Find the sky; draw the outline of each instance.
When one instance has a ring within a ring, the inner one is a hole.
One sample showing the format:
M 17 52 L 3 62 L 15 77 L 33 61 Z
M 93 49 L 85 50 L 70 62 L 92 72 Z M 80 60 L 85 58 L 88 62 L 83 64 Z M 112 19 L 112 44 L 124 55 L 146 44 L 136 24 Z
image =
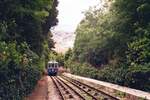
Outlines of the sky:
M 57 8 L 59 12 L 58 17 L 57 17 L 59 21 L 57 27 L 56 25 L 52 31 L 53 33 L 53 38 L 56 44 L 55 45 L 55 49 L 54 49 L 55 51 L 61 53 L 59 52 L 63 53 L 69 49 L 67 48 L 72 48 L 74 43 L 75 38 L 75 34 L 74 33 L 77 27 L 80 22 L 84 17 L 84 16 L 83 12 L 89 9 L 89 7 L 95 6 L 100 4 L 100 0 L 58 0 L 59 2 L 58 6 Z
M 84 17 L 84 14 L 81 12 L 88 10 L 90 6 L 98 5 L 100 1 L 101 0 L 58 0 L 59 2 L 59 4 L 57 8 L 59 12 L 58 17 L 59 22 L 57 26 L 56 26 L 54 30 L 57 31 L 72 32 L 74 32 L 75 31 L 77 26 Z

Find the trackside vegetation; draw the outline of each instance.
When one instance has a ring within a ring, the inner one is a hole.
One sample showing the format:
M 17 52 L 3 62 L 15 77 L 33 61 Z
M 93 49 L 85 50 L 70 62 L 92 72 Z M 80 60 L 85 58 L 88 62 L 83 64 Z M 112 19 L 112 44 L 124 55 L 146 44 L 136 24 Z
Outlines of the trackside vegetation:
M 54 47 L 54 43 L 52 39 L 51 40 L 52 35 L 50 31 L 49 30 L 51 27 L 56 25 L 58 21 L 56 17 L 57 17 L 58 12 L 56 8 L 59 1 L 55 0 L 1 0 L 0 3 L 0 100 L 21 100 L 26 96 L 31 93 L 31 92 L 34 88 L 37 82 L 40 78 L 46 62 L 48 58 L 48 53 L 53 50 L 51 49 Z
M 150 34 L 150 0 L 108 0 L 111 2 L 109 6 L 105 6 L 106 10 L 92 8 L 88 10 L 85 14 L 85 18 L 81 21 L 77 28 L 75 33 L 76 37 L 73 50 L 66 53 L 66 56 L 71 55 L 65 62 L 65 66 L 71 69 L 72 73 L 93 78 L 125 86 L 150 92 Z

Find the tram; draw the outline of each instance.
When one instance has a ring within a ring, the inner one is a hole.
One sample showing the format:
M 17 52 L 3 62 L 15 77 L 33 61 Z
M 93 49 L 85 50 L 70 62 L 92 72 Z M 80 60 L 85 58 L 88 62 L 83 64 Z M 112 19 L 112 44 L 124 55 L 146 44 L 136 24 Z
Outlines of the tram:
M 58 72 L 58 69 L 59 65 L 57 61 L 49 61 L 47 65 L 47 72 L 49 76 L 56 76 Z

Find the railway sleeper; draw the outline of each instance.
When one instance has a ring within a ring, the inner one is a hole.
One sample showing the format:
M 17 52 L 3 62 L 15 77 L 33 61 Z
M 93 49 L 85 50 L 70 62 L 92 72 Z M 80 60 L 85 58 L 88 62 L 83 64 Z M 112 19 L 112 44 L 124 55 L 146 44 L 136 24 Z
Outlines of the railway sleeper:
M 69 95 L 69 98 L 75 98 L 71 95 Z
M 70 94 L 68 90 L 65 91 L 66 94 Z
M 67 99 L 70 98 L 69 100 L 70 100 L 74 99 L 73 100 L 75 99 L 73 95 L 71 93 L 70 94 L 68 89 L 67 91 L 67 85 L 62 82 L 63 81 L 58 78 L 56 79 L 61 85 L 62 83 L 65 88 L 66 86 L 66 93 L 65 91 L 66 94 L 63 95 L 66 95 L 67 93 L 67 97 L 66 96 Z M 73 99 L 71 99 L 71 98 L 72 98 Z M 82 99 L 81 98 L 81 100 L 82 100 Z
M 99 96 L 99 93 L 94 93 L 94 96 Z
M 88 91 L 87 92 L 90 94 L 93 95 L 93 97 L 95 97 L 93 98 L 94 99 L 94 98 L 98 98 L 96 100 L 119 100 L 118 99 L 110 96 L 110 97 L 107 95 L 105 93 L 103 94 L 101 92 L 99 93 L 99 90 L 97 90 L 92 88 L 90 88 L 90 86 L 86 88 L 88 88 Z M 85 88 L 85 86 L 83 86 L 84 85 L 84 83 L 79 82 L 70 78 L 63 76 L 64 79 L 67 80 L 77 85 L 77 86 L 79 86 L 80 88 L 82 88 L 82 89 Z M 90 93 L 92 92 L 95 91 L 95 93 Z M 85 89 L 83 90 L 86 91 Z M 83 85 L 82 85 L 83 84 Z M 113 99 L 112 99 L 113 98 Z

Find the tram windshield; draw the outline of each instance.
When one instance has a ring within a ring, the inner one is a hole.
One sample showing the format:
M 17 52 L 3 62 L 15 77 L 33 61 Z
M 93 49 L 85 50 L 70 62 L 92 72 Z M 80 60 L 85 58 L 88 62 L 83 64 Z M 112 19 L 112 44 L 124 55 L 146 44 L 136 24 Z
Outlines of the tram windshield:
M 54 61 L 49 61 L 48 63 L 48 67 L 54 67 L 52 68 L 58 67 L 58 62 Z

